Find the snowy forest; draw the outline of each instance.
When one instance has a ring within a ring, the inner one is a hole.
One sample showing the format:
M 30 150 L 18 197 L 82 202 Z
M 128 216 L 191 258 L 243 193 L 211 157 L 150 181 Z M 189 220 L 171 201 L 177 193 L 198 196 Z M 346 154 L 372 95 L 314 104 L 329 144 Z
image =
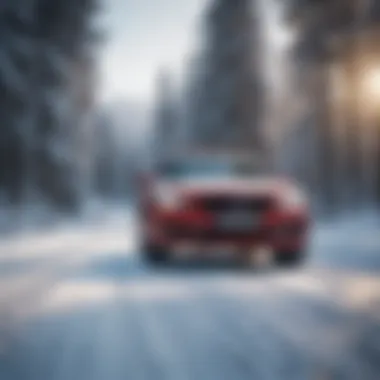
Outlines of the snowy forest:
M 125 197 L 128 190 L 128 174 L 135 160 L 135 141 L 128 148 L 128 137 L 120 124 L 123 117 L 119 111 L 135 113 L 134 120 L 138 119 L 140 114 L 133 105 L 121 101 L 120 104 L 100 105 L 97 99 L 97 55 L 106 35 L 95 22 L 102 5 L 96 0 L 5 0 L 0 4 L 1 52 L 0 62 L 1 114 L 0 208 L 3 223 L 9 225 L 11 212 L 16 210 L 16 218 L 24 219 L 32 208 L 46 208 L 51 212 L 78 213 L 93 195 L 108 198 Z
M 97 6 L 94 0 L 61 0 L 52 2 L 48 0 L 14 0 L 1 2 L 0 17 L 1 37 L 0 81 L 2 98 L 1 103 L 1 149 L 2 155 L 0 175 L 0 186 L 2 201 L 17 205 L 43 200 L 57 208 L 74 209 L 80 201 L 81 190 L 84 186 L 81 182 L 86 180 L 81 174 L 87 161 L 81 156 L 86 154 L 84 146 L 89 127 L 89 114 L 94 102 L 94 50 L 98 37 L 96 31 L 93 27 L 92 18 Z
M 25 193 L 36 191 L 45 199 L 60 207 L 73 207 L 78 200 L 77 165 L 73 163 L 81 152 L 79 147 L 81 137 L 85 132 L 85 119 L 93 102 L 93 92 L 91 76 L 93 65 L 92 49 L 97 37 L 91 25 L 91 17 L 96 5 L 93 0 L 55 1 L 38 0 L 34 1 L 2 1 L 0 14 L 1 36 L 2 40 L 1 47 L 0 74 L 2 99 L 1 150 L 3 154 L 0 183 L 3 196 L 12 203 L 16 204 L 36 195 Z
M 185 77 L 178 83 L 171 75 L 170 68 L 158 68 L 155 102 L 143 110 L 121 99 L 119 103 L 103 105 L 98 102 L 97 73 L 97 54 L 106 35 L 96 24 L 95 20 L 102 7 L 97 0 L 3 0 L 0 5 L 1 51 L 0 61 L 1 113 L 0 209 L 10 208 L 24 211 L 31 205 L 39 204 L 60 212 L 77 213 L 92 198 L 127 199 L 132 190 L 134 175 L 149 153 L 157 155 L 170 152 L 170 148 L 195 145 L 205 147 L 215 146 L 238 147 L 259 152 L 267 161 L 269 170 L 293 176 L 307 188 L 318 207 L 334 214 L 349 208 L 376 207 L 380 200 L 380 54 L 379 47 L 380 5 L 378 1 L 334 0 L 329 1 L 297 0 L 276 3 L 279 10 L 274 16 L 267 5 L 277 1 L 229 0 L 210 0 L 202 17 L 199 46 L 186 63 Z M 271 40 L 273 17 L 281 23 L 290 36 L 280 47 Z M 132 134 L 143 125 L 151 124 L 154 134 L 150 136 Z M 146 149 L 149 141 L 155 149 Z

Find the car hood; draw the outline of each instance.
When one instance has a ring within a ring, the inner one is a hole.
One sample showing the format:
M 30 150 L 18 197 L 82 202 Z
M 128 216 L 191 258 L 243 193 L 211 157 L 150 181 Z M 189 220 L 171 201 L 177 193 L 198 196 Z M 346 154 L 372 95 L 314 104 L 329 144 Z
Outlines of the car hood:
M 170 192 L 178 192 L 190 195 L 206 195 L 204 196 L 223 194 L 250 195 L 275 195 L 279 192 L 285 190 L 285 186 L 289 185 L 288 182 L 276 177 L 260 177 L 258 178 L 245 178 L 237 179 L 223 178 L 197 179 L 193 179 L 174 181 L 161 181 L 158 185 L 163 191 L 166 190 Z

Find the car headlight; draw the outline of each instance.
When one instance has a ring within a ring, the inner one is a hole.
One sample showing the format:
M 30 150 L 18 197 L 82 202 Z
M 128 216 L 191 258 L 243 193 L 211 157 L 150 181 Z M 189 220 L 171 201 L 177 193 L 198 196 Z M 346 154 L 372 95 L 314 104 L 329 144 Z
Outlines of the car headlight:
M 176 191 L 170 190 L 167 188 L 162 187 L 164 188 L 159 188 L 155 193 L 155 199 L 158 205 L 163 208 L 169 210 L 175 210 L 181 208 L 182 204 L 183 204 L 182 200 L 182 196 Z
M 281 208 L 287 210 L 303 209 L 307 207 L 308 205 L 308 201 L 306 196 L 301 190 L 297 189 L 292 189 L 292 190 L 288 192 L 281 197 L 280 204 Z

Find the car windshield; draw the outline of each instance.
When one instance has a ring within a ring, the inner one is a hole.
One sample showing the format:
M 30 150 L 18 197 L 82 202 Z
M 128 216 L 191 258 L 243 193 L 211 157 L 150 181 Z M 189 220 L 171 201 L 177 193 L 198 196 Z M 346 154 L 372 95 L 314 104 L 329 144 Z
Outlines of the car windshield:
M 185 179 L 205 179 L 220 178 L 243 177 L 247 177 L 261 173 L 258 166 L 251 162 L 231 160 L 196 160 L 192 161 L 180 161 L 168 163 L 160 167 L 160 174 L 167 178 L 178 180 Z

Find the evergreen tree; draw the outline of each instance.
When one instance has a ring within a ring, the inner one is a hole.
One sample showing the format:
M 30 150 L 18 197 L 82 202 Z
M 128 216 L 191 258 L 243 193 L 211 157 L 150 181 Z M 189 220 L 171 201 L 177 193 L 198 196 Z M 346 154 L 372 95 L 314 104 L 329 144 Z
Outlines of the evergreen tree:
M 81 79 L 91 72 L 93 65 L 92 61 L 83 58 L 88 55 L 88 47 L 92 46 L 96 37 L 92 24 L 92 18 L 96 5 L 95 0 L 58 0 L 53 2 L 49 0 L 7 0 L 2 2 L 0 9 L 0 85 L 2 97 L 1 115 L 3 120 L 0 127 L 2 156 L 0 171 L 0 187 L 8 199 L 17 204 L 39 196 L 56 206 L 73 208 L 78 201 L 77 175 L 76 171 L 78 163 L 75 153 L 78 134 L 82 129 L 81 117 L 89 111 L 91 101 L 78 103 L 78 85 L 88 94 L 93 93 L 93 87 L 90 83 L 78 82 L 78 65 L 82 67 Z
M 362 144 L 364 129 L 361 123 L 357 88 L 351 87 L 357 85 L 362 63 L 358 58 L 363 52 L 361 46 L 363 34 L 379 24 L 379 1 L 335 0 L 328 1 L 306 0 L 293 0 L 288 3 L 289 18 L 298 29 L 298 39 L 293 51 L 293 62 L 297 67 L 299 86 L 305 94 L 309 94 L 311 106 L 307 115 L 308 121 L 307 126 L 315 130 L 316 141 L 315 148 L 316 158 L 313 188 L 318 190 L 323 205 L 329 210 L 338 203 L 347 202 L 350 206 L 358 205 L 364 187 L 363 178 L 363 148 Z M 331 68 L 333 63 L 339 64 L 344 75 L 347 86 L 351 86 L 347 92 L 351 95 L 345 107 L 344 133 L 339 136 L 344 141 L 337 141 L 334 123 L 331 117 L 332 113 L 331 95 L 332 91 Z M 344 146 L 344 163 L 338 167 L 338 160 L 342 160 L 341 153 L 341 146 Z M 349 190 L 347 199 L 343 196 Z M 337 176 L 343 180 L 338 182 Z
M 179 138 L 179 125 L 178 102 L 175 96 L 173 86 L 169 72 L 163 69 L 158 75 L 157 86 L 157 94 L 154 121 L 154 135 L 152 143 L 153 147 L 152 151 L 153 155 L 153 161 L 157 163 L 170 158 L 175 152 Z
M 199 83 L 199 95 L 195 96 L 198 101 L 197 113 L 199 113 L 195 134 L 201 145 L 210 146 L 239 147 L 239 148 L 258 149 L 262 147 L 260 126 L 263 97 L 263 87 L 261 71 L 261 64 L 259 22 L 259 15 L 254 2 L 247 0 L 215 0 L 209 10 L 205 25 L 206 43 Z

